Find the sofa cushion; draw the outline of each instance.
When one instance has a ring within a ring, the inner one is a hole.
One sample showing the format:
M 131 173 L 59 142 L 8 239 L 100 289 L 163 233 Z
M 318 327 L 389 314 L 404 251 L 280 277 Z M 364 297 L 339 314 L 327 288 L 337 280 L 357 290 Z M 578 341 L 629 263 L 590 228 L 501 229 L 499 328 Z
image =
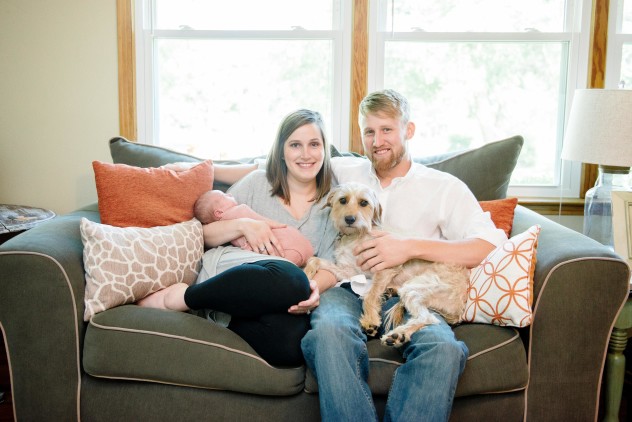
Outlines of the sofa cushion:
M 428 157 L 415 157 L 415 161 L 436 169 L 452 174 L 462 180 L 470 189 L 479 201 L 484 201 L 505 198 L 512 173 L 516 165 L 524 141 L 521 136 L 515 136 L 502 140 L 492 142 L 477 148 Z M 200 158 L 152 145 L 131 142 L 121 137 L 114 137 L 109 142 L 111 155 L 114 162 L 141 167 L 157 167 L 169 163 L 183 161 L 187 162 L 203 160 Z M 254 158 L 245 158 L 235 161 L 213 161 L 217 163 L 242 163 L 253 162 Z M 216 183 L 213 188 L 225 190 L 227 186 Z M 336 156 L 341 154 L 332 146 L 332 156 Z
M 86 372 L 95 377 L 153 382 L 267 395 L 293 395 L 304 389 L 311 394 L 318 391 L 317 382 L 309 370 L 306 377 L 304 368 L 275 368 L 267 363 L 244 341 L 232 331 L 191 314 L 143 308 L 133 305 L 125 305 L 94 315 L 86 331 L 83 354 L 83 365 Z M 454 328 L 455 336 L 469 347 L 469 355 L 466 366 L 457 386 L 456 397 L 521 390 L 527 387 L 528 375 L 525 348 L 517 329 L 481 324 L 462 324 Z M 404 362 L 397 349 L 381 345 L 378 339 L 367 342 L 370 359 L 369 385 L 374 394 L 383 395 L 388 393 L 395 370 Z M 158 366 L 156 362 L 169 362 Z
M 505 198 L 512 174 L 517 162 L 524 141 L 521 136 L 514 136 L 509 138 L 486 144 L 480 147 L 458 152 L 429 157 L 416 158 L 413 160 L 428 166 L 451 174 L 457 177 L 467 185 L 479 201 Z
M 135 142 L 131 142 L 121 136 L 110 139 L 109 144 L 111 156 L 115 164 L 125 164 L 133 166 L 146 168 L 149 167 L 159 167 L 165 164 L 177 162 L 199 162 L 204 161 L 197 157 L 165 148 L 153 145 Z
M 90 375 L 96 377 L 152 382 L 265 395 L 292 395 L 302 391 L 305 373 L 304 368 L 275 368 L 262 359 L 244 340 L 230 330 L 189 313 L 143 308 L 133 305 L 125 305 L 96 314 L 91 320 L 86 331 L 83 350 L 83 368 Z
M 528 371 L 525 348 L 517 329 L 480 324 L 463 324 L 455 327 L 454 331 L 457 338 L 465 343 L 469 350 L 469 356 L 463 373 L 457 386 L 456 397 L 490 393 L 498 393 L 525 389 L 528 381 Z M 373 394 L 382 395 L 388 394 L 395 371 L 403 362 L 401 355 L 395 348 L 384 346 L 375 338 L 367 343 L 370 362 L 369 385 Z M 314 393 L 318 391 L 317 380 L 308 369 L 305 384 L 305 391 Z
M 122 227 L 145 227 L 164 226 L 191 220 L 194 216 L 194 204 L 200 195 L 210 189 L 213 183 L 213 162 L 208 160 L 183 171 L 175 171 L 163 168 L 143 168 L 122 164 L 113 164 L 96 161 L 93 164 L 101 221 L 105 224 Z
M 84 320 L 88 321 L 95 314 L 119 305 L 136 302 L 150 294 L 176 283 L 183 282 L 190 285 L 196 280 L 201 264 L 201 258 L 204 251 L 204 243 L 201 223 L 195 219 L 173 225 L 148 228 L 128 227 L 124 228 L 96 223 L 82 217 L 80 225 L 81 238 L 84 246 L 83 257 L 86 283 Z
M 540 225 L 534 225 L 526 231 L 516 235 L 495 249 L 476 267 L 471 270 L 467 293 L 467 298 L 463 320 L 469 322 L 489 323 L 497 325 L 506 325 L 518 327 L 525 327 L 531 324 L 532 316 L 533 288 L 537 243 L 540 230 Z
M 497 228 L 504 230 L 508 238 L 510 237 L 513 225 L 513 219 L 518 200 L 517 198 L 504 198 L 506 199 L 501 199 L 486 201 L 478 201 L 484 212 L 489 212 L 492 220 Z

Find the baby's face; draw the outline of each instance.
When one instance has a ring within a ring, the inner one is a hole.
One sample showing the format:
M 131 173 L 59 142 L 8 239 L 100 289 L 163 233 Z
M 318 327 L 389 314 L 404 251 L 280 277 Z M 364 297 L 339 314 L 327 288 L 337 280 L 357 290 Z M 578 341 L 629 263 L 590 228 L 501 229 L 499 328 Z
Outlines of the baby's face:
M 216 200 L 215 204 L 217 209 L 225 210 L 231 208 L 236 205 L 237 205 L 237 202 L 232 195 L 228 194 L 224 194 L 222 193 L 223 194 L 218 194 Z

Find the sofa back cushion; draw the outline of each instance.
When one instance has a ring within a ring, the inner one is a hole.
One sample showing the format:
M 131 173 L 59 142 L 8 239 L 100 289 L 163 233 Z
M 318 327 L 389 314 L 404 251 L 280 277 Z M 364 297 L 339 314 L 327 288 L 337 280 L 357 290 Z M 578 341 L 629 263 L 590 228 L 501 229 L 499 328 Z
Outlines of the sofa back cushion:
M 505 198 L 508 189 L 512 173 L 516 165 L 524 140 L 520 135 L 502 140 L 489 143 L 477 148 L 458 152 L 429 157 L 414 158 L 415 161 L 425 165 L 451 174 L 457 177 L 467 185 L 479 201 L 484 201 Z
M 479 201 L 484 201 L 505 198 L 512 173 L 516 165 L 524 141 L 521 136 L 514 136 L 503 140 L 492 142 L 477 148 L 435 156 L 423 157 L 415 157 L 414 160 L 427 166 L 452 174 L 462 180 L 470 189 Z M 174 162 L 183 162 L 202 161 L 203 159 L 157 146 L 132 142 L 120 137 L 110 139 L 110 151 L 114 163 L 126 164 L 139 167 L 155 167 Z M 232 161 L 214 161 L 219 164 L 242 163 L 253 162 L 254 158 L 245 158 Z M 332 156 L 341 155 L 332 145 Z M 216 184 L 214 188 L 224 189 L 227 187 Z
M 159 167 L 168 163 L 181 162 L 199 162 L 203 161 L 202 159 L 186 154 L 171 150 L 163 147 L 135 142 L 131 142 L 122 137 L 114 137 L 109 142 L 111 156 L 115 164 L 125 164 L 133 166 L 146 168 L 151 167 Z

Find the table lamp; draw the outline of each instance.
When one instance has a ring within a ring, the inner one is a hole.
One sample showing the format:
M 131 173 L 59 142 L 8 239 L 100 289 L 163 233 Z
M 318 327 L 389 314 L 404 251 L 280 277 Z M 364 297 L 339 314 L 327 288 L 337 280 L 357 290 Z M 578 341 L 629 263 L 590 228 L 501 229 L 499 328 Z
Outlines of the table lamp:
M 580 89 L 575 92 L 565 133 L 561 159 L 598 164 L 598 176 L 595 186 L 586 192 L 583 230 L 584 234 L 608 246 L 613 247 L 612 216 L 612 190 L 630 191 L 630 166 L 632 166 L 632 90 L 614 89 Z

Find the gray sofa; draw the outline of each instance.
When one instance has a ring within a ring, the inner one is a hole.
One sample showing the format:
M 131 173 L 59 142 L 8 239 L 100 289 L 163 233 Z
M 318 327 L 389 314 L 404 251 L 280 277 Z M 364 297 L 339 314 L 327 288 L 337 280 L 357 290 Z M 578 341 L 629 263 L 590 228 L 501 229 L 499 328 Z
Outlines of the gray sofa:
M 31 421 L 137 421 L 142 420 L 319 421 L 317 382 L 311 373 L 304 368 L 276 368 L 268 365 L 238 336 L 191 313 L 171 312 L 125 305 L 95 315 L 89 323 L 83 323 L 85 285 L 79 222 L 82 217 L 99 222 L 98 206 L 93 204 L 34 228 L 0 246 L 0 326 L 6 341 L 11 371 L 12 390 L 17 420 Z M 531 327 L 520 329 L 482 324 L 462 324 L 454 328 L 457 337 L 465 341 L 471 354 L 458 385 L 451 420 L 527 421 L 596 420 L 601 377 L 609 335 L 614 320 L 627 295 L 628 266 L 606 247 L 518 205 L 514 215 L 513 233 L 520 233 L 534 224 L 541 224 L 534 289 L 534 318 Z M 455 155 L 422 159 L 426 164 L 453 173 L 467 183 L 480 201 L 503 197 L 523 142 L 519 136 Z M 109 142 L 114 162 L 148 167 L 175 161 L 196 161 L 195 157 L 115 138 Z M 368 343 L 371 363 L 369 382 L 380 413 L 383 409 L 393 372 L 402 361 L 398 353 L 374 340 Z

